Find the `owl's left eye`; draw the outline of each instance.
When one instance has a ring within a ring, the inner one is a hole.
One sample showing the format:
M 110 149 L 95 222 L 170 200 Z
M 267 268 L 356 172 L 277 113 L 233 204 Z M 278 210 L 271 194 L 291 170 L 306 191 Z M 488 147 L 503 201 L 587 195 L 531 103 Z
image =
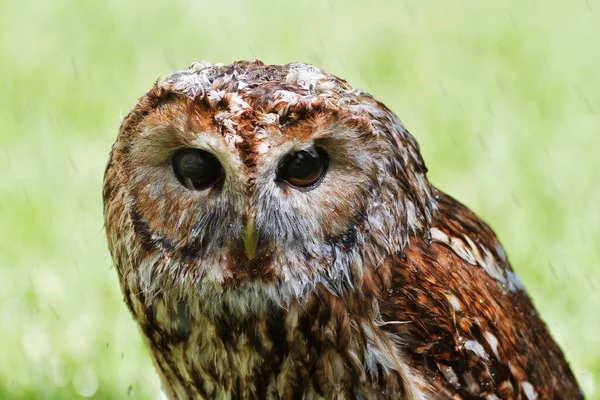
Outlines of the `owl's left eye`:
M 316 148 L 312 148 L 289 154 L 284 160 L 278 171 L 278 178 L 301 190 L 309 190 L 317 186 L 322 180 L 327 170 L 329 160 L 327 155 L 323 150 Z
M 220 181 L 223 175 L 223 170 L 221 165 L 217 158 L 209 152 L 197 149 L 186 148 L 176 151 L 172 159 L 172 165 L 176 176 L 182 185 L 186 186 L 189 190 L 200 190 L 205 189 Z

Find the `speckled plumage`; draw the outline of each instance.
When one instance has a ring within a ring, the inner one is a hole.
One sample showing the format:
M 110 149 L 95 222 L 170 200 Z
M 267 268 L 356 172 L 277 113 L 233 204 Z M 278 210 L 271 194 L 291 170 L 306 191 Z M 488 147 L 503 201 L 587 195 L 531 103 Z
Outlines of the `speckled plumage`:
M 471 398 L 574 399 L 582 396 L 566 361 L 537 314 L 491 230 L 464 207 L 429 184 L 417 144 L 393 112 L 367 94 L 314 67 L 302 63 L 271 67 L 255 61 L 224 66 L 194 63 L 189 69 L 159 80 L 125 118 L 110 157 L 104 181 L 105 220 L 110 248 L 128 307 L 139 324 L 162 379 L 165 392 L 172 398 L 265 399 L 466 399 Z M 331 161 L 321 185 L 308 192 L 277 183 L 276 171 L 285 155 L 315 144 L 326 151 Z M 217 186 L 195 192 L 178 183 L 169 161 L 177 149 L 192 147 L 213 153 L 224 168 L 224 180 Z M 245 257 L 243 235 L 251 214 L 259 247 L 255 259 Z

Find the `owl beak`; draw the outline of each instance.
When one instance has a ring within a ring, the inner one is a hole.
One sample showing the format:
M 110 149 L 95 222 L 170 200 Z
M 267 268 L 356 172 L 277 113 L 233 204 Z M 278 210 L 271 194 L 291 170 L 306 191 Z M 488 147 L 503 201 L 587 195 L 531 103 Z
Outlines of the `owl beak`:
M 245 222 L 243 238 L 244 245 L 244 249 L 247 259 L 251 260 L 255 258 L 258 244 L 258 236 L 255 228 L 255 224 L 256 212 L 253 210 L 248 212 L 247 217 Z

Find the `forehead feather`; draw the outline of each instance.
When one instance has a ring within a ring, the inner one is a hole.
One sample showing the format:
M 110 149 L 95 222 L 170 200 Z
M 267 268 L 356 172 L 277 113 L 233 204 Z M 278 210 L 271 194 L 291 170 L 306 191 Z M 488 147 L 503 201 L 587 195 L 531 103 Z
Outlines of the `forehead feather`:
M 345 81 L 314 66 L 301 63 L 293 63 L 285 65 L 266 65 L 259 61 L 242 61 L 228 65 L 204 63 L 194 63 L 187 70 L 174 73 L 158 80 L 152 89 L 142 97 L 131 112 L 126 116 L 121 125 L 120 138 L 126 140 L 137 137 L 139 132 L 139 124 L 158 108 L 161 114 L 173 106 L 188 107 L 187 111 L 174 111 L 174 115 L 188 115 L 192 123 L 202 121 L 207 127 L 200 132 L 210 132 L 224 135 L 234 146 L 242 142 L 250 155 L 265 138 L 283 133 L 295 122 L 303 121 L 311 125 L 328 115 L 330 120 L 344 121 L 347 127 L 358 124 L 379 138 L 386 140 L 396 146 L 404 163 L 420 171 L 425 170 L 417 145 L 396 115 L 381 103 L 368 94 L 351 86 Z M 308 134 L 314 131 L 307 127 Z
M 193 63 L 188 70 L 177 72 L 158 81 L 157 85 L 159 89 L 183 94 L 193 99 L 206 99 L 211 106 L 222 100 L 226 100 L 233 113 L 238 114 L 249 108 L 266 112 L 286 113 L 289 107 L 299 105 L 308 106 L 320 104 L 334 108 L 344 108 L 342 103 L 347 103 L 349 98 L 354 98 L 356 102 L 362 93 L 354 89 L 344 81 L 313 66 L 301 63 L 295 63 L 278 66 L 266 65 L 259 61 L 238 62 L 225 66 L 219 64 Z

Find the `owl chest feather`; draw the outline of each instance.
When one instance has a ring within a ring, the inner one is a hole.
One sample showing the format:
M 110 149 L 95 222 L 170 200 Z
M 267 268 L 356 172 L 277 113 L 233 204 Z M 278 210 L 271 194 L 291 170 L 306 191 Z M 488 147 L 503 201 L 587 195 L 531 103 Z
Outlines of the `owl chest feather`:
M 302 304 L 294 303 L 285 308 L 273 309 L 267 312 L 249 313 L 245 316 L 228 312 L 212 315 L 198 315 L 189 306 L 168 304 L 162 299 L 155 300 L 145 311 L 145 319 L 141 326 L 168 395 L 173 398 L 259 399 L 331 399 L 358 398 L 373 399 L 416 398 L 410 376 L 389 338 L 378 330 L 368 312 L 363 318 L 349 314 L 347 309 L 342 307 L 343 300 L 333 298 L 323 302 L 322 298 Z

